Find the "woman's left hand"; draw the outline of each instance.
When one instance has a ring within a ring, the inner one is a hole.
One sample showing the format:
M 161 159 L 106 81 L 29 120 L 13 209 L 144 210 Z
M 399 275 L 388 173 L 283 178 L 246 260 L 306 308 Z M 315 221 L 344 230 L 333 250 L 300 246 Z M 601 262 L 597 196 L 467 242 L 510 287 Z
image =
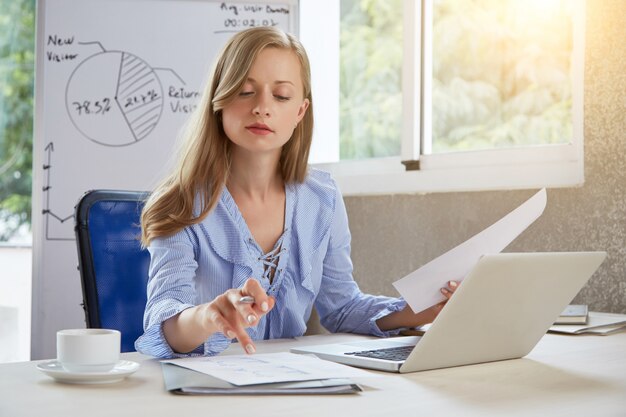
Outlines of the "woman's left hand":
M 447 285 L 440 290 L 444 296 L 445 300 L 426 309 L 415 314 L 408 305 L 401 311 L 396 312 L 377 320 L 377 324 L 381 330 L 385 331 L 405 327 L 417 327 L 425 324 L 432 323 L 455 292 L 459 285 L 458 281 L 448 281 Z
M 454 281 L 448 281 L 447 286 L 440 289 L 440 291 L 446 299 L 445 300 L 426 309 L 416 314 L 415 313 L 415 318 L 419 324 L 415 325 L 418 326 L 425 324 L 432 323 L 441 311 L 445 305 L 451 298 L 458 287 L 458 282 Z

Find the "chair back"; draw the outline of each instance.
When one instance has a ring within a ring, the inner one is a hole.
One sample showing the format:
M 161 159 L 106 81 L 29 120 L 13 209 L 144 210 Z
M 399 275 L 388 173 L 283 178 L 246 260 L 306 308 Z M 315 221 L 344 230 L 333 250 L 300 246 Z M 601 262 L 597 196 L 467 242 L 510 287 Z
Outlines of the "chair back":
M 86 193 L 80 200 L 76 207 L 75 224 L 83 300 L 87 328 L 105 328 L 116 329 L 121 332 L 121 352 L 134 351 L 134 341 L 143 333 L 143 316 L 146 303 L 146 290 L 150 257 L 147 250 L 142 250 L 140 243 L 140 214 L 148 194 L 144 192 L 108 190 L 94 190 Z

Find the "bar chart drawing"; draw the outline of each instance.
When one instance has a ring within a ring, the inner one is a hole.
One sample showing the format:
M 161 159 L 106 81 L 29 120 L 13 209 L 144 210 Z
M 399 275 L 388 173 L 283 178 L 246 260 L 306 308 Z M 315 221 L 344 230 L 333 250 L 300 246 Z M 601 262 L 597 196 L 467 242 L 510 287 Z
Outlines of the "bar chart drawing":
M 147 137 L 157 125 L 163 111 L 164 101 L 162 85 L 154 69 L 142 59 L 130 53 L 122 51 L 103 51 L 90 56 L 81 62 L 73 71 L 69 78 L 66 89 L 65 100 L 67 111 L 73 124 L 80 133 L 90 140 L 104 146 L 124 146 L 131 145 Z

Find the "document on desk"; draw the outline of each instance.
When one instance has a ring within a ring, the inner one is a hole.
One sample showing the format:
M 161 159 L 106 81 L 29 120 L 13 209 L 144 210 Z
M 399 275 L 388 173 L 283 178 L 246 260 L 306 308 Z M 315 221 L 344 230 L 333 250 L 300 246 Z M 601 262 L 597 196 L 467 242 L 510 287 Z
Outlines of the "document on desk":
M 543 213 L 547 200 L 546 190 L 542 189 L 521 205 L 495 223 L 473 237 L 433 260 L 393 284 L 415 313 L 441 302 L 446 299 L 439 291 L 449 280 L 462 281 L 475 265 L 482 255 L 500 252 L 518 236 Z
M 551 332 L 569 334 L 575 335 L 580 334 L 586 334 L 607 335 L 621 331 L 626 330 L 626 315 L 622 314 L 595 312 L 588 312 L 588 322 L 583 325 L 572 324 L 554 325 L 550 327 L 549 331 Z
M 330 379 L 307 381 L 301 381 L 237 386 L 206 374 L 169 363 L 162 363 L 162 367 L 165 389 L 171 393 L 185 395 L 320 395 L 353 394 L 362 391 L 361 387 L 350 380 L 342 379 Z
M 238 386 L 287 382 L 334 379 L 338 378 L 347 379 L 355 377 L 371 377 L 375 375 L 360 369 L 320 359 L 314 356 L 294 354 L 288 352 L 246 355 L 225 355 L 221 356 L 185 358 L 161 361 L 165 363 L 173 364 L 200 372 Z

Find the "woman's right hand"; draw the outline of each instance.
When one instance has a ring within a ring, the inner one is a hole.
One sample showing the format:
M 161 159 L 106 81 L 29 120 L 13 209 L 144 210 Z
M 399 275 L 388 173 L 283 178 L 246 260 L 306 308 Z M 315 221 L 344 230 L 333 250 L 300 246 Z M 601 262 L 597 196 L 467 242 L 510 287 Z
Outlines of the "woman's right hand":
M 258 281 L 253 278 L 249 278 L 241 289 L 230 289 L 210 302 L 199 306 L 202 312 L 199 316 L 201 320 L 200 324 L 212 333 L 221 332 L 229 338 L 236 338 L 248 354 L 254 353 L 256 349 L 250 337 L 245 329 L 257 325 L 261 317 L 271 311 L 275 304 L 275 299 L 267 295 Z M 245 296 L 254 297 L 254 303 L 244 303 L 240 301 Z

